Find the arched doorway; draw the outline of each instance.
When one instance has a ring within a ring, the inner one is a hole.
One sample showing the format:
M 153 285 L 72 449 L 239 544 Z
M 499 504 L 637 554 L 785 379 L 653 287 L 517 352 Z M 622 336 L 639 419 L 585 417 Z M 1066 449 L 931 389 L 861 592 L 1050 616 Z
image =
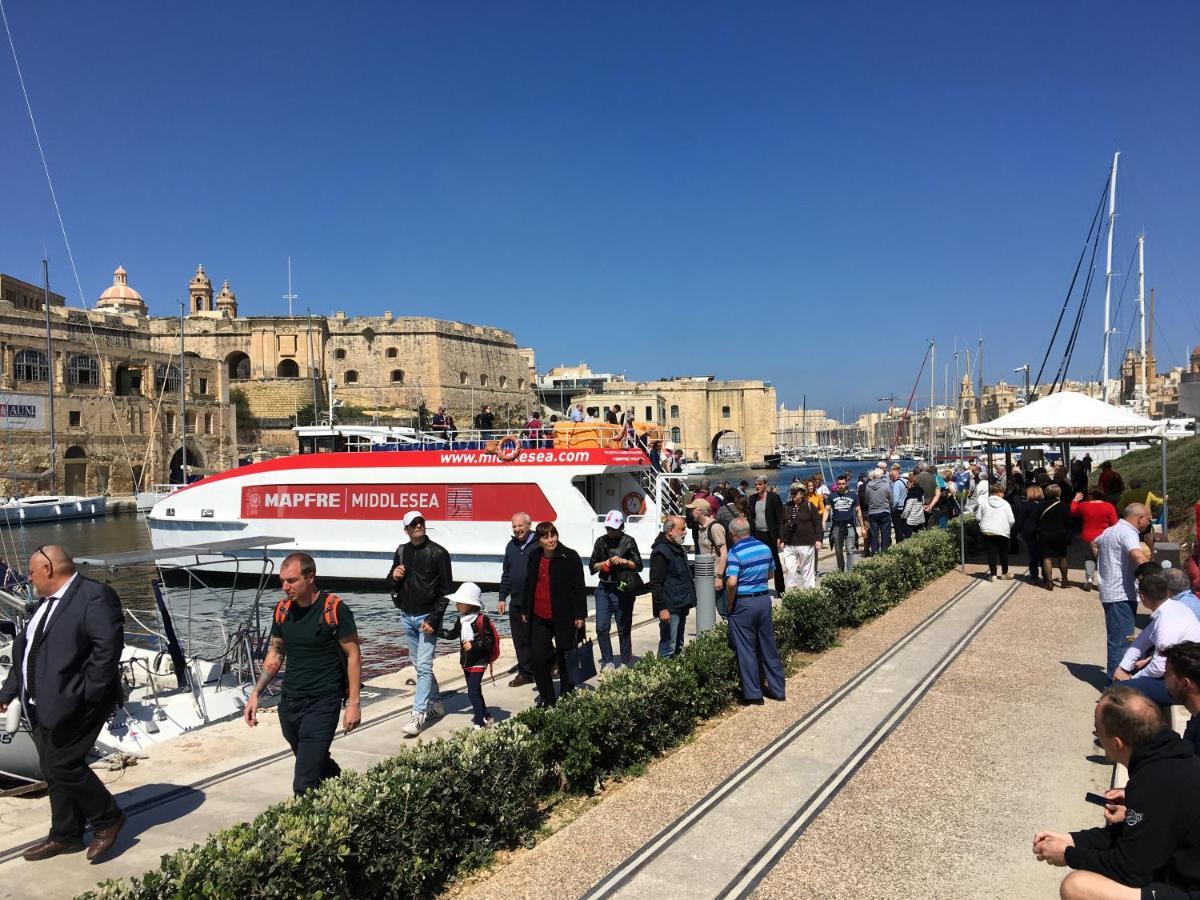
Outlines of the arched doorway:
M 277 376 L 283 378 L 298 378 L 300 374 L 298 363 L 293 359 L 282 359 L 277 366 Z
M 249 356 L 245 353 L 240 351 L 234 351 L 229 354 L 225 360 L 226 369 L 230 380 L 249 380 L 251 377 L 251 365 Z
M 741 435 L 731 430 L 721 430 L 713 438 L 710 445 L 711 459 L 715 462 L 722 463 L 739 462 L 744 461 Z
M 64 453 L 64 493 L 68 495 L 83 495 L 86 491 L 87 459 L 85 450 L 78 446 L 72 446 Z
M 182 446 L 175 451 L 170 461 L 168 481 L 172 484 L 182 484 L 187 483 L 184 478 L 183 465 L 184 450 Z M 192 443 L 187 443 L 186 448 L 187 467 L 192 472 L 188 480 L 197 480 L 199 476 L 194 471 L 204 466 L 203 457 Z

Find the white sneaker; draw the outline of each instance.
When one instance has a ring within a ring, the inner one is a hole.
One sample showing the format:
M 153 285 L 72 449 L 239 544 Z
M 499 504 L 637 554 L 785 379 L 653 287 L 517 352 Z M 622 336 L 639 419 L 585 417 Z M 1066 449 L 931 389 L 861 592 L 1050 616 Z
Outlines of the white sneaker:
M 437 718 L 444 717 L 445 711 L 443 701 L 439 700 L 429 702 L 426 712 L 426 716 Z
M 600 674 L 604 674 L 608 672 L 615 671 L 616 667 L 615 663 L 608 662 L 602 664 L 600 670 Z
M 413 712 L 408 723 L 403 727 L 402 732 L 407 736 L 414 737 L 418 735 L 424 726 L 426 718 L 426 714 L 422 713 Z

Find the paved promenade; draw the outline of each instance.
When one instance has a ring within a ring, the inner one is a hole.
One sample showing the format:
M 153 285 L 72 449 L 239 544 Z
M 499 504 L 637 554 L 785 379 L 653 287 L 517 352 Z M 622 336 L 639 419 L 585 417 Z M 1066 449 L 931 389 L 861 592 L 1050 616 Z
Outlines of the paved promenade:
M 1035 862 L 1028 848 L 1036 827 L 1084 827 L 1099 819 L 1082 794 L 1107 787 L 1112 767 L 1090 760 L 1094 671 L 1085 664 L 1103 657 L 1103 620 L 1095 595 L 1076 590 L 1046 593 L 1017 582 L 986 583 L 955 572 L 930 586 L 792 676 L 787 703 L 738 710 L 650 768 L 646 775 L 610 791 L 603 801 L 530 851 L 513 854 L 493 874 L 462 887 L 460 895 L 476 898 L 616 896 L 677 897 L 1054 897 L 1063 872 Z

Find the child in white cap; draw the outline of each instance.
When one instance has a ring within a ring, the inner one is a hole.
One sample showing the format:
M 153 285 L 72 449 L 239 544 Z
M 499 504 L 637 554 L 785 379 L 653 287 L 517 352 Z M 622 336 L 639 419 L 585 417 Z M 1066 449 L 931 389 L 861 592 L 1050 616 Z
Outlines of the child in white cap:
M 489 726 L 494 722 L 488 714 L 482 691 L 482 682 L 485 670 L 499 654 L 499 635 L 494 625 L 482 610 L 481 590 L 477 584 L 467 582 L 461 585 L 454 594 L 447 595 L 454 602 L 458 611 L 458 619 L 452 627 L 438 632 L 441 639 L 459 639 L 461 643 L 460 662 L 467 682 L 468 694 L 473 710 L 473 726 L 478 730 Z

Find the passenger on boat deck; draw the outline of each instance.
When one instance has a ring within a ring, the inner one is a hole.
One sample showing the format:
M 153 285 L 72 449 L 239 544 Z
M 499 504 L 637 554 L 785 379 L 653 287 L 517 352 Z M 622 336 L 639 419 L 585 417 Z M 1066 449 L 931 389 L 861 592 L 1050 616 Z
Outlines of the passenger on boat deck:
M 387 580 L 394 604 L 399 610 L 410 657 L 416 669 L 417 684 L 410 721 L 403 727 L 404 734 L 415 737 L 424 726 L 429 716 L 441 716 L 444 712 L 437 681 L 433 671 L 433 661 L 437 638 L 452 589 L 451 559 L 445 548 L 427 537 L 425 518 L 419 510 L 406 512 L 403 518 L 404 529 L 410 540 L 397 548 Z
M 447 429 L 447 420 L 445 406 L 439 406 L 431 419 L 431 430 L 436 434 L 440 436 L 445 436 Z
M 1120 684 L 1108 688 L 1095 706 L 1095 733 L 1108 758 L 1127 767 L 1130 776 L 1125 791 L 1111 790 L 1104 794 L 1111 802 L 1103 808 L 1107 826 L 1069 833 L 1038 831 L 1033 838 L 1034 857 L 1051 865 L 1074 869 L 1060 885 L 1060 896 L 1069 900 L 1105 900 L 1151 898 L 1162 900 L 1185 900 L 1200 890 L 1200 762 L 1189 743 L 1169 729 L 1159 706 L 1145 696 Z
M 482 439 L 487 440 L 492 437 L 495 426 L 495 418 L 490 405 L 484 404 L 481 409 L 480 413 L 476 414 L 473 422 L 476 431 L 480 432 Z
M 581 423 L 587 420 L 587 416 L 581 401 L 572 407 L 569 413 L 569 418 L 572 423 Z
M 120 600 L 112 588 L 77 574 L 74 561 L 61 547 L 50 545 L 35 548 L 28 566 L 29 579 L 41 600 L 12 644 L 12 663 L 0 692 L 0 712 L 19 699 L 28 722 L 49 796 L 51 825 L 48 837 L 23 850 L 24 860 L 36 861 L 83 850 L 84 829 L 90 824 L 93 834 L 86 857 L 93 861 L 111 849 L 127 817 L 87 762 L 102 727 L 120 698 L 120 662 L 124 641 L 124 621 Z
M 243 717 L 249 727 L 257 726 L 258 697 L 287 661 L 278 709 L 281 731 L 295 756 L 293 792 L 297 796 L 342 772 L 329 753 L 341 713 L 343 729 L 348 733 L 360 724 L 361 649 L 353 613 L 339 597 L 316 586 L 316 564 L 309 554 L 292 553 L 280 565 L 279 578 L 285 597 L 276 605 L 271 630 L 271 644 L 259 678 L 244 707 Z

